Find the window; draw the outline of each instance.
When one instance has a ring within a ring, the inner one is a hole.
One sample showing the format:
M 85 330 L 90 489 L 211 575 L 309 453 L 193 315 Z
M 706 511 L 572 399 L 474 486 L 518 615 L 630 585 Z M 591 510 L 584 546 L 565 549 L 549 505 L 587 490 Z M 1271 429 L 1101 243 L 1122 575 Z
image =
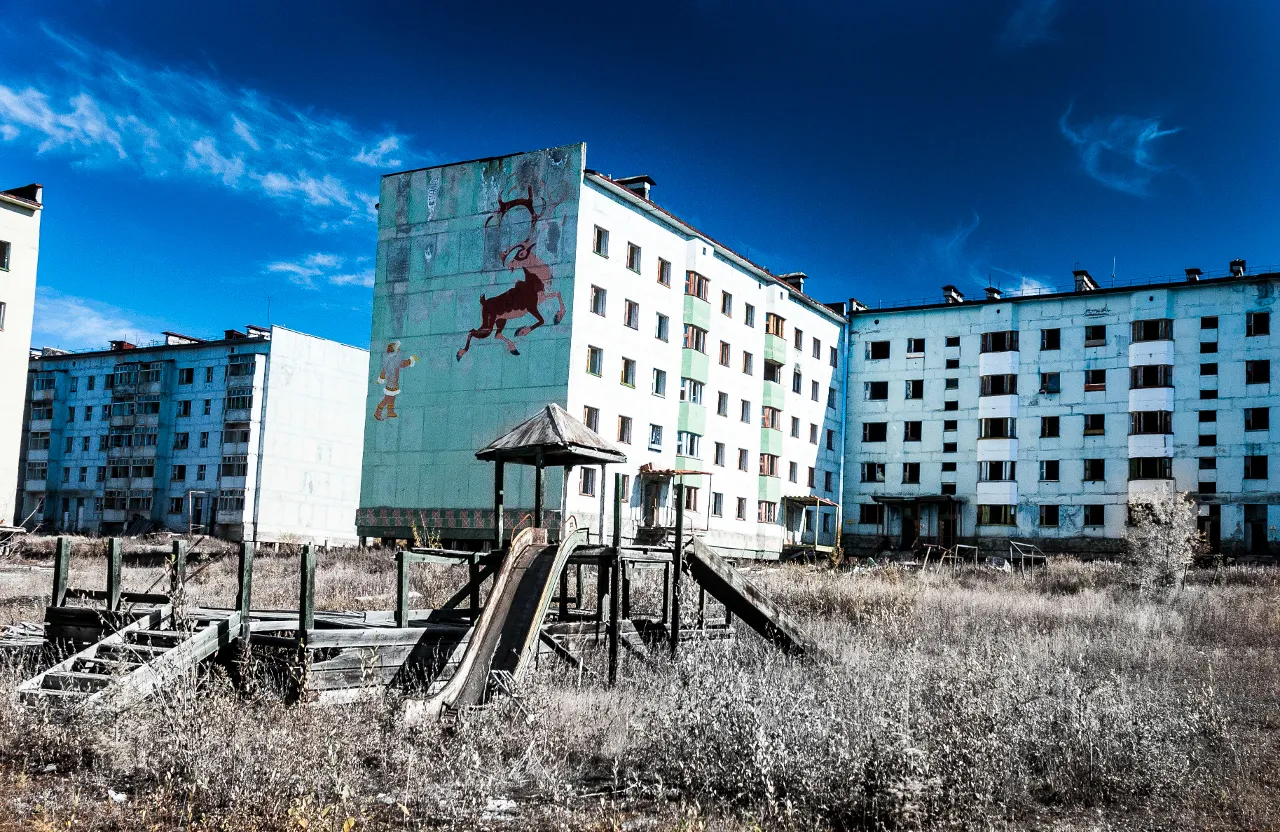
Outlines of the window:
M 980 461 L 979 466 L 979 481 L 1016 481 L 1016 461 Z
M 890 341 L 867 342 L 865 353 L 866 360 L 887 360 L 890 356 Z
M 10 269 L 11 243 L 7 241 L 0 241 L 0 270 L 8 271 Z M 0 321 L 0 328 L 2 328 L 2 321 Z
M 1197 446 L 1202 447 L 1214 447 L 1217 443 L 1217 434 L 1199 434 Z
M 803 331 L 798 328 L 794 329 L 793 347 L 798 351 L 803 349 Z
M 834 368 L 837 367 L 838 361 L 838 355 L 837 351 L 835 347 L 829 347 L 829 362 L 830 366 Z
M 755 308 L 750 304 L 744 304 L 744 323 L 749 327 L 754 327 L 755 321 Z
M 1040 373 L 1040 385 L 1039 392 L 1043 394 L 1055 395 L 1060 393 L 1061 389 L 1060 378 L 1060 373 L 1054 372 Z
M 588 351 L 586 371 L 590 374 L 598 377 L 602 375 L 603 356 L 603 352 L 599 347 L 589 346 Z
M 748 450 L 740 448 L 738 452 L 738 469 L 742 471 L 748 471 Z
M 776 408 L 767 405 L 762 407 L 762 419 L 761 426 L 765 429 L 781 430 L 781 412 Z
M 1251 337 L 1269 335 L 1269 312 L 1248 312 L 1246 315 L 1246 336 Z
M 1218 316 L 1202 316 L 1200 320 L 1202 330 L 1218 329 Z
M 716 413 L 720 416 L 727 416 L 729 399 L 728 394 L 724 392 L 719 392 L 717 399 L 717 406 Z
M 864 382 L 864 399 L 869 400 L 888 400 L 888 381 Z
M 790 434 L 792 438 L 800 438 L 800 420 L 796 417 L 791 417 L 791 429 Z
M 655 337 L 659 340 L 666 342 L 669 340 L 669 317 L 657 312 L 656 319 L 656 324 Z
M 920 463 L 916 462 L 908 462 L 903 463 L 902 476 L 902 484 L 919 484 L 920 480 Z
M 40 403 L 32 403 L 30 420 L 35 421 L 45 421 L 52 420 L 53 416 L 53 404 L 49 402 Z
M 631 444 L 632 438 L 632 419 L 628 416 L 619 416 L 617 432 L 617 441 L 624 444 Z
M 180 496 L 178 497 L 171 497 L 169 500 L 168 514 L 182 514 L 184 511 L 184 498 Z
M 609 231 L 595 225 L 593 243 L 593 252 L 604 257 L 608 257 L 609 237 Z
M 1168 411 L 1138 411 L 1130 413 L 1130 435 L 1172 434 L 1172 413 Z
M 743 354 L 742 367 L 742 372 L 750 376 L 753 372 L 753 357 L 751 353 L 745 352 Z
M 820 360 L 821 358 L 821 343 L 816 337 L 812 339 L 812 358 Z
M 1137 480 L 1172 479 L 1172 459 L 1168 457 L 1136 457 L 1129 460 L 1129 480 Z
M 230 456 L 223 456 L 221 462 L 219 472 L 220 476 L 225 477 L 242 477 L 247 475 L 247 456 L 241 455 L 234 455 Z
M 793 371 L 792 386 L 792 392 L 799 395 L 802 391 L 802 384 L 803 380 L 801 372 L 798 370 Z M 886 387 L 886 396 L 887 394 L 887 385 Z
M 585 466 L 580 469 L 580 482 L 579 491 L 581 495 L 592 496 L 596 495 L 596 469 L 592 466 Z
M 925 338 L 907 338 L 907 356 L 919 356 L 925 353 Z
M 207 465 L 201 464 L 197 466 L 197 475 L 196 477 L 197 481 L 204 481 L 206 478 Z
M 584 409 L 583 421 L 584 425 L 594 432 L 599 433 L 599 409 L 591 406 L 585 406 Z
M 1004 505 L 978 505 L 978 511 L 977 524 L 981 526 L 986 525 L 1016 526 L 1016 506 Z
M 659 258 L 658 263 L 658 284 L 669 287 L 671 283 L 671 263 L 664 259 Z
M 1059 526 L 1059 506 L 1055 504 L 1039 505 L 1039 525 L 1042 527 L 1053 527 L 1055 528 Z
M 1207 496 L 1216 494 L 1216 482 L 1210 482 L 1200 481 L 1197 486 L 1197 492 L 1201 495 Z
M 1009 439 L 1016 438 L 1016 419 L 1009 417 L 1002 417 L 998 418 L 986 418 L 980 419 L 980 439 Z
M 960 363 L 959 359 L 953 358 L 947 358 L 945 361 L 945 369 L 960 369 Z
M 812 401 L 819 401 L 819 385 L 817 381 L 811 381 L 811 393 L 810 397 Z
M 627 268 L 637 273 L 641 273 L 641 247 L 629 242 L 627 253 Z
M 1041 350 L 1045 351 L 1060 350 L 1060 336 L 1061 330 L 1057 328 L 1051 329 L 1041 329 Z
M 213 382 L 214 368 L 211 366 L 205 368 L 205 383 L 208 384 Z M 90 389 L 92 389 L 92 381 L 90 384 Z
M 191 413 L 191 400 L 181 400 L 177 402 L 177 410 L 176 415 L 179 417 L 190 417 Z M 120 414 L 112 414 L 116 416 Z
M 1173 365 L 1145 365 L 1130 368 L 1130 385 L 1132 389 L 1173 387 Z
M 958 428 L 958 420 L 950 419 L 948 420 L 944 420 L 943 427 L 944 432 L 955 432 Z
M 624 305 L 624 325 L 634 330 L 638 330 L 639 326 L 639 304 L 630 300 L 625 300 Z
M 677 431 L 677 454 L 684 457 L 696 458 L 700 457 L 700 441 L 702 437 L 700 435 L 686 431 Z
M 1137 320 L 1132 323 L 1132 342 L 1138 342 L 1173 340 L 1173 319 L 1150 319 L 1148 320 Z
M 651 424 L 649 437 L 648 448 L 651 450 L 661 450 L 663 439 L 663 429 L 661 425 Z
M 81 452 L 88 452 L 90 449 L 90 436 L 83 436 L 81 444 Z
M 48 450 L 50 447 L 50 433 L 46 431 L 29 432 L 28 446 L 30 450 Z
M 827 403 L 826 407 L 833 409 L 837 407 L 836 399 L 836 391 L 834 387 L 828 387 Z
M 884 505 L 879 503 L 865 503 L 859 505 L 859 516 L 858 523 L 866 525 L 874 524 L 878 525 L 884 522 Z
M 653 370 L 651 391 L 654 396 L 665 397 L 666 391 L 666 383 L 667 375 L 665 371 L 657 368 Z
M 1244 479 L 1249 480 L 1264 480 L 1268 479 L 1268 457 L 1264 455 L 1249 455 L 1244 457 Z
M 885 480 L 885 463 L 865 462 L 861 466 L 861 482 L 866 483 L 883 483 Z
M 694 350 L 701 353 L 706 353 L 706 341 L 707 331 L 694 325 L 686 323 L 684 326 L 684 337 L 683 344 L 684 348 Z
M 941 462 L 941 473 L 955 473 L 957 470 L 957 463 L 953 461 Z
M 957 492 L 957 484 L 954 482 L 942 482 L 940 485 L 940 494 L 947 495 L 955 495 Z
M 635 360 L 623 357 L 622 362 L 622 368 L 620 381 L 623 385 L 634 388 L 636 383 L 636 364 Z
M 1083 459 L 1083 481 L 1090 482 L 1105 481 L 1105 459 Z
M 64 453 L 68 454 L 72 452 L 74 439 L 73 437 L 65 437 Z
M 763 500 L 758 502 L 758 522 L 763 523 L 775 523 L 777 520 L 777 503 Z
M 723 517 L 723 493 L 712 492 L 711 509 L 711 515 L 717 517 Z
M 1217 458 L 1212 456 L 1207 457 L 1200 457 L 1198 460 L 1198 466 L 1199 470 L 1216 470 L 1217 466 Z
M 1105 414 L 1085 414 L 1084 418 L 1083 435 L 1088 436 L 1105 434 Z
M 733 298 L 730 293 L 722 291 L 721 298 L 721 313 L 726 316 L 732 316 Z
M 199 447 L 202 449 L 208 449 L 209 433 L 207 432 L 201 432 L 199 438 Z
M 67 420 L 69 422 L 75 422 L 76 409 L 73 405 L 67 408 L 68 415 Z
M 1218 391 L 1215 389 L 1204 389 L 1200 391 L 1200 400 L 1214 400 L 1218 398 Z
M 193 383 L 194 379 L 194 368 L 181 368 L 178 372 L 178 383 L 181 385 L 189 385 Z
M 922 421 L 908 421 L 904 423 L 903 442 L 918 442 L 922 441 Z M 835 432 L 828 430 L 828 449 L 832 449 L 832 439 Z
M 960 348 L 961 345 L 959 336 L 946 336 L 944 344 L 945 348 Z
M 1040 469 L 1039 480 L 1045 482 L 1055 482 L 1059 481 L 1059 472 L 1060 464 L 1059 460 L 1040 460 Z
M 764 363 L 764 380 L 770 382 L 781 384 L 782 364 L 772 361 L 766 359 Z
M 709 280 L 696 272 L 690 271 L 686 274 L 685 294 L 689 296 L 693 296 L 706 301 L 708 298 Z
M 785 337 L 785 319 L 774 313 L 770 312 L 766 312 L 765 319 L 765 326 L 766 334 L 782 338 Z
M 1200 376 L 1214 376 L 1218 375 L 1218 367 L 1217 363 L 1202 363 L 1200 366 Z
M 887 422 L 864 422 L 862 425 L 862 442 L 872 443 L 887 442 Z
M 720 341 L 718 361 L 720 365 L 726 367 L 730 366 L 731 350 L 731 346 L 728 342 Z
M 713 464 L 723 467 L 725 464 L 725 452 L 726 448 L 723 442 L 715 442 L 714 449 Z
M 1085 327 L 1085 338 L 1084 347 L 1104 346 L 1106 343 L 1106 325 L 1091 325 Z
M 1018 351 L 1018 331 L 999 331 L 983 333 L 981 337 L 981 353 L 1014 351 Z
M 788 480 L 793 483 L 798 483 L 798 463 L 794 462 L 790 462 L 788 465 Z
M 959 405 L 958 401 L 954 400 L 945 400 L 944 403 L 944 411 L 956 411 L 959 409 Z
M 186 477 L 186 465 L 173 465 L 171 473 L 171 481 L 185 481 Z
M 942 446 L 942 452 L 945 453 L 953 454 L 957 452 L 957 443 L 953 441 L 949 442 L 944 442 Z
M 1086 392 L 1093 391 L 1104 391 L 1106 388 L 1106 371 L 1103 369 L 1091 369 L 1085 371 L 1085 378 L 1084 389 Z
M 45 480 L 47 477 L 47 469 L 48 463 L 44 461 L 28 462 L 26 469 L 26 480 Z
M 811 423 L 809 427 L 809 440 L 810 444 L 817 445 L 818 443 L 818 425 Z
M 190 434 L 186 432 L 180 432 L 174 434 L 174 450 L 185 450 L 189 448 L 189 440 Z
M 741 400 L 740 405 L 740 421 L 749 424 L 751 420 L 751 403 L 747 400 Z
M 815 468 L 809 466 L 807 474 L 807 483 L 808 487 L 813 488 L 815 485 L 815 474 L 816 476 Z
M 1245 408 L 1245 431 L 1264 431 L 1269 429 L 1269 408 L 1265 407 Z
M 1218 342 L 1214 341 L 1205 341 L 1200 343 L 1200 353 L 1205 354 L 1210 354 L 1217 353 L 1218 349 Z
M 829 428 L 826 432 L 826 448 L 829 450 L 834 450 L 834 445 L 835 431 Z
M 1269 383 L 1270 377 L 1270 364 L 1269 360 L 1250 360 L 1246 362 L 1246 384 L 1264 384 Z
M 741 520 L 746 520 L 747 504 L 747 500 L 744 498 L 736 498 L 736 519 Z
M 923 399 L 924 395 L 924 383 L 922 379 L 909 379 L 905 381 L 905 399 L 911 400 L 914 399 Z
M 606 316 L 606 311 L 607 293 L 605 289 L 592 285 L 590 294 L 591 310 L 595 315 Z
M 704 383 L 691 378 L 681 378 L 680 401 L 687 401 L 693 404 L 701 405 L 703 403 Z
M 944 390 L 958 390 L 959 386 L 959 378 L 946 378 L 944 381 Z
M 1010 374 L 1003 374 L 999 375 L 988 375 L 980 377 L 980 396 L 1000 396 L 1017 394 L 1017 376 Z M 1042 383 L 1044 377 L 1042 373 Z

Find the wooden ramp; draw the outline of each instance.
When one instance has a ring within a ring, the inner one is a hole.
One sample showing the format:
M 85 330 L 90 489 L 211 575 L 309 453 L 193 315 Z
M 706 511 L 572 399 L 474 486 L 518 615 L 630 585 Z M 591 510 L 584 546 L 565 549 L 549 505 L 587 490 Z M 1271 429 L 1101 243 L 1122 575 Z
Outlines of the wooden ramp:
M 194 621 L 191 629 L 175 628 L 172 607 L 166 604 L 147 611 L 138 620 L 103 638 L 18 686 L 20 700 L 27 704 L 47 704 L 63 707 L 99 708 L 108 711 L 122 710 L 150 696 L 240 636 L 239 612 Z
M 778 607 L 726 560 L 717 554 L 700 539 L 695 536 L 685 547 L 684 568 L 703 588 L 746 624 L 787 654 L 819 659 L 830 658 L 802 630 L 797 622 Z

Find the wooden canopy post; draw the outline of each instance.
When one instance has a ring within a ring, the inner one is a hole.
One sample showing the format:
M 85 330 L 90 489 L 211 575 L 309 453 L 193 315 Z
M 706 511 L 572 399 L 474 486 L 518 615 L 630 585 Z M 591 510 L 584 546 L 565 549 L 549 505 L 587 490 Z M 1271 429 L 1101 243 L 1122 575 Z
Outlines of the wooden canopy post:
M 395 619 L 396 628 L 406 628 L 408 624 L 409 590 L 408 570 L 409 564 L 408 554 L 405 550 L 401 549 L 396 552 L 397 578 L 397 583 Z
M 188 541 L 179 539 L 173 541 L 172 550 L 172 559 L 170 575 L 170 589 L 172 595 L 185 587 L 187 567 Z
M 313 543 L 306 543 L 302 548 L 300 573 L 299 620 L 299 630 L 298 635 L 300 644 L 305 645 L 308 631 L 314 628 L 315 600 L 315 579 L 316 557 Z
M 670 596 L 671 620 L 669 624 L 670 656 L 674 659 L 677 654 L 680 635 L 680 600 L 679 589 L 681 577 L 684 516 L 684 483 L 678 483 L 674 485 L 675 513 L 675 544 L 673 550 Z
M 534 507 L 533 526 L 536 528 L 541 528 L 543 524 L 544 486 L 544 459 L 542 454 L 538 454 L 535 463 L 535 492 L 534 497 L 535 503 Z
M 241 617 L 242 622 L 247 626 L 251 604 L 253 560 L 254 556 L 254 543 L 249 541 L 241 541 L 240 546 L 238 564 L 238 584 L 236 605 Z
M 58 537 L 56 542 L 55 553 L 53 583 L 50 606 L 59 607 L 65 604 L 69 578 L 69 565 L 71 550 L 71 542 L 64 537 Z
M 495 530 L 494 553 L 500 552 L 503 546 L 504 528 L 504 462 L 496 459 L 495 464 L 494 507 L 494 524 Z
M 609 686 L 616 685 L 617 678 L 619 643 L 619 599 L 621 562 L 620 558 L 621 536 L 622 473 L 615 473 L 614 484 L 614 508 L 612 542 L 613 551 L 609 566 L 610 579 L 609 586 L 609 617 L 608 640 Z
M 114 537 L 109 539 L 107 547 L 107 573 L 106 578 L 107 610 L 117 612 L 120 606 L 122 587 L 122 568 L 123 552 L 122 539 Z

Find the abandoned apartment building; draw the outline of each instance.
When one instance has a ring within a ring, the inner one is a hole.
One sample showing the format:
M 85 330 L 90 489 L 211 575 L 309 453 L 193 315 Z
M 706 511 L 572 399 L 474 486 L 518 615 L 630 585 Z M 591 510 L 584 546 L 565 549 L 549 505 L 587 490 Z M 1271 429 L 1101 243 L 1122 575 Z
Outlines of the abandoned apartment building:
M 115 340 L 107 350 L 73 353 L 48 348 L 31 352 L 25 401 L 18 500 L 21 518 L 48 531 L 120 535 L 163 529 L 262 542 L 305 541 L 352 544 L 360 478 L 366 351 L 280 327 L 249 327 L 210 341 L 166 332 L 163 342 L 146 347 Z

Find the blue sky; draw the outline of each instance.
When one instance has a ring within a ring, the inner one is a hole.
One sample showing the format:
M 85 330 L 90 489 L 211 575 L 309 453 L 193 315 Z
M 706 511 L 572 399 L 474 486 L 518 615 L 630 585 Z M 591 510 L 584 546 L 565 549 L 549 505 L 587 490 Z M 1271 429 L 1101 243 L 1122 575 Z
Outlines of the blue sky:
M 362 346 L 368 342 L 377 177 L 388 171 L 586 140 L 590 167 L 615 176 L 651 174 L 657 202 L 775 272 L 806 270 L 811 293 L 823 300 L 934 298 L 944 282 L 978 293 L 989 280 L 1005 288 L 1068 284 L 1072 267 L 1127 278 L 1223 268 L 1237 256 L 1257 267 L 1280 260 L 1280 87 L 1270 48 L 1280 37 L 1280 6 L 1260 1 L 1229 4 L 1050 0 L 753 4 L 749 2 L 501 4 L 343 3 L 210 3 L 0 1 L 0 187 L 39 181 L 46 185 L 35 341 L 70 348 L 98 347 L 113 337 L 153 338 L 163 328 L 202 336 L 269 320 Z

